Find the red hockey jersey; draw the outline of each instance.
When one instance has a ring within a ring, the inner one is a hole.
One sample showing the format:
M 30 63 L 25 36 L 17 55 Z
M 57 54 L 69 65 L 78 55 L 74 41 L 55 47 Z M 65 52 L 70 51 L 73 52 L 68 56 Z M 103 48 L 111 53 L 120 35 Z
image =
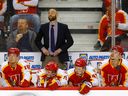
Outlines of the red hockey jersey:
M 92 81 L 91 76 L 88 72 L 85 71 L 82 77 L 77 76 L 74 71 L 69 75 L 69 80 L 68 81 L 72 82 L 73 86 L 78 86 L 82 85 L 84 81 L 92 82 L 90 81 Z M 71 72 L 71 69 L 70 70 Z
M 95 73 L 97 73 L 93 70 L 95 69 L 90 66 L 86 66 L 86 70 L 83 75 L 82 77 L 77 76 L 75 72 L 74 73 L 74 68 L 70 69 L 69 69 L 67 73 L 68 73 L 68 78 L 69 80 L 68 81 L 72 83 L 73 86 L 79 86 L 80 87 L 79 92 L 82 94 L 87 94 L 92 87 L 93 86 L 98 86 L 98 79 Z
M 8 87 L 15 86 L 28 87 L 30 84 L 31 75 L 30 72 L 30 65 L 23 61 L 24 60 L 19 60 L 19 62 L 18 62 L 16 67 L 14 69 L 7 63 L 9 62 L 4 62 L 2 65 L 1 70 L 2 68 L 2 76 L 5 80 L 8 86 Z
M 99 26 L 98 30 L 99 28 L 98 33 L 98 40 L 103 44 L 104 43 L 107 36 L 111 36 L 112 32 L 111 27 L 111 20 L 109 20 L 108 16 L 105 14 L 101 19 L 99 25 Z M 115 19 L 118 24 L 119 22 L 119 26 L 121 24 L 126 24 L 127 20 L 128 22 L 127 18 L 127 14 L 122 10 L 118 10 L 115 15 L 116 16 Z M 125 33 L 124 31 L 125 29 L 124 30 L 118 27 L 117 28 L 115 34 L 117 35 L 121 35 Z
M 86 66 L 86 71 L 85 71 L 83 76 L 81 77 L 76 76 L 75 71 L 74 73 L 74 68 L 70 69 L 67 71 L 68 75 L 68 77 L 69 81 L 73 83 L 74 86 L 80 86 L 84 81 L 91 82 L 93 86 L 98 86 L 99 85 L 97 76 L 95 70 L 94 72 L 95 69 L 91 66 Z
M 48 88 L 53 90 L 59 87 L 59 86 L 63 86 L 67 85 L 67 79 L 68 77 L 66 71 L 59 69 L 58 68 L 57 72 L 56 76 L 55 76 L 51 78 L 47 78 L 46 72 L 45 69 L 43 69 L 38 72 L 37 73 L 37 86 L 40 87 Z
M 118 85 L 126 86 L 127 80 L 127 71 L 128 69 L 127 62 L 124 61 L 126 60 L 121 59 L 120 62 L 120 66 L 116 68 L 115 68 L 110 64 L 110 60 L 104 64 L 103 65 L 101 68 L 102 83 L 102 86 L 120 86 Z
M 37 14 L 37 10 L 38 0 L 13 0 L 13 6 L 17 14 Z

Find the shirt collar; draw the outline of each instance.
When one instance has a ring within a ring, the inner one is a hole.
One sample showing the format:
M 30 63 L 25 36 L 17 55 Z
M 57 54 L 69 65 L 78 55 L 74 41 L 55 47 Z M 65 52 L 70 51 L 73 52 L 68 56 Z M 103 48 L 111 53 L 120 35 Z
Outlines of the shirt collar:
M 57 21 L 52 21 L 54 22 L 50 22 L 50 27 L 52 25 L 56 26 L 57 25 Z

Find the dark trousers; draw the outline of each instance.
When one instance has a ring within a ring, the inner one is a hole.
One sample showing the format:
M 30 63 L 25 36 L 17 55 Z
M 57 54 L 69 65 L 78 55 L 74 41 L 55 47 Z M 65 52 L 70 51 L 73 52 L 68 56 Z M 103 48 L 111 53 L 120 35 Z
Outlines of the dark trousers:
M 108 37 L 105 41 L 103 45 L 100 50 L 100 51 L 104 52 L 105 51 L 109 51 L 111 48 L 111 37 Z M 116 42 L 115 43 L 116 45 L 120 45 L 122 40 L 127 39 L 128 37 L 126 34 L 122 34 L 122 35 L 116 37 L 115 40 Z
M 57 65 L 58 63 L 59 68 L 64 69 L 66 69 L 66 65 L 64 61 L 64 63 L 60 62 L 59 58 L 57 57 L 59 56 L 46 56 L 44 61 L 42 61 L 42 67 L 44 68 L 47 63 L 52 60 L 56 61 Z

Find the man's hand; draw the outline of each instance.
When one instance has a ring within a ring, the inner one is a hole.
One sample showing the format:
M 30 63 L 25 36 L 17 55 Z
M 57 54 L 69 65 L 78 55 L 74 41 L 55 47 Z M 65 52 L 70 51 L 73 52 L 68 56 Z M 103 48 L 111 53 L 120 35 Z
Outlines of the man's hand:
M 44 47 L 41 49 L 43 53 L 47 56 L 49 55 L 49 51 L 45 48 Z
M 70 80 L 69 82 L 69 86 L 73 87 L 73 84 Z
M 115 28 L 118 29 L 118 26 L 120 22 L 118 21 L 116 22 L 115 23 Z
M 58 48 L 60 49 L 58 49 L 54 52 L 54 56 L 55 56 L 59 55 L 62 51 L 62 49 Z
M 16 40 L 17 43 L 23 36 L 23 34 L 17 34 L 16 37 L 15 41 Z
M 20 2 L 20 4 L 24 5 L 24 2 Z
M 19 3 L 25 6 L 29 6 L 24 4 L 26 3 L 23 2 L 30 1 L 32 0 L 25 0 L 27 1 L 22 1 Z

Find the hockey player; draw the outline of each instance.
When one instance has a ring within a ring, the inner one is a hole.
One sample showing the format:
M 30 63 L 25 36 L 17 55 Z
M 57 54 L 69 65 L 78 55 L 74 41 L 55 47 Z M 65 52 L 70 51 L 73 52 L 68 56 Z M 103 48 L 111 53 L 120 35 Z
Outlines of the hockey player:
M 128 61 L 127 61 L 123 59 L 122 60 L 123 50 L 119 45 L 117 45 L 112 48 L 112 52 L 110 56 L 110 59 L 109 60 L 105 60 L 103 63 L 102 61 L 101 70 L 102 84 L 100 85 L 105 86 L 127 86 L 127 82 L 128 78 L 127 75 L 128 77 Z
M 95 49 L 101 48 L 101 51 L 109 51 L 109 50 L 111 47 L 111 35 L 112 33 L 111 26 L 112 28 L 111 23 L 112 16 L 111 12 L 112 8 L 111 10 L 111 1 L 113 0 L 105 0 L 105 4 L 106 10 L 107 10 L 105 15 L 101 18 L 99 25 L 98 32 L 98 40 L 96 44 L 94 46 Z M 121 40 L 125 39 L 127 36 L 125 32 L 127 29 L 128 31 L 127 25 L 128 27 L 128 17 L 127 13 L 122 10 L 118 8 L 116 8 L 115 17 L 115 24 L 116 22 L 115 27 L 116 27 L 115 31 L 116 43 L 118 46 L 121 42 Z
M 83 60 L 85 59 L 79 58 L 75 61 L 75 68 L 71 69 L 69 69 L 67 73 L 68 73 L 68 77 L 69 81 L 68 79 L 69 86 L 76 86 L 80 87 L 79 92 L 82 94 L 87 94 L 92 87 L 94 86 L 98 86 L 98 80 L 93 68 L 91 66 L 87 66 L 87 61 Z
M 59 69 L 57 65 L 59 65 L 54 61 L 50 61 L 46 64 L 45 68 L 40 70 L 37 74 L 37 87 L 41 87 L 51 89 L 49 90 L 54 90 L 58 88 L 60 86 L 66 86 L 67 84 L 67 77 L 68 77 L 66 73 L 66 71 Z
M 1 67 L 2 72 L 2 76 L 4 80 L 5 80 L 7 85 L 5 86 L 10 87 L 20 87 L 18 86 L 23 87 L 29 87 L 30 85 L 31 74 L 30 73 L 30 65 L 26 62 L 24 60 L 20 60 L 19 58 L 20 54 L 20 50 L 17 48 L 11 48 L 9 49 L 8 50 L 8 61 L 4 62 Z

